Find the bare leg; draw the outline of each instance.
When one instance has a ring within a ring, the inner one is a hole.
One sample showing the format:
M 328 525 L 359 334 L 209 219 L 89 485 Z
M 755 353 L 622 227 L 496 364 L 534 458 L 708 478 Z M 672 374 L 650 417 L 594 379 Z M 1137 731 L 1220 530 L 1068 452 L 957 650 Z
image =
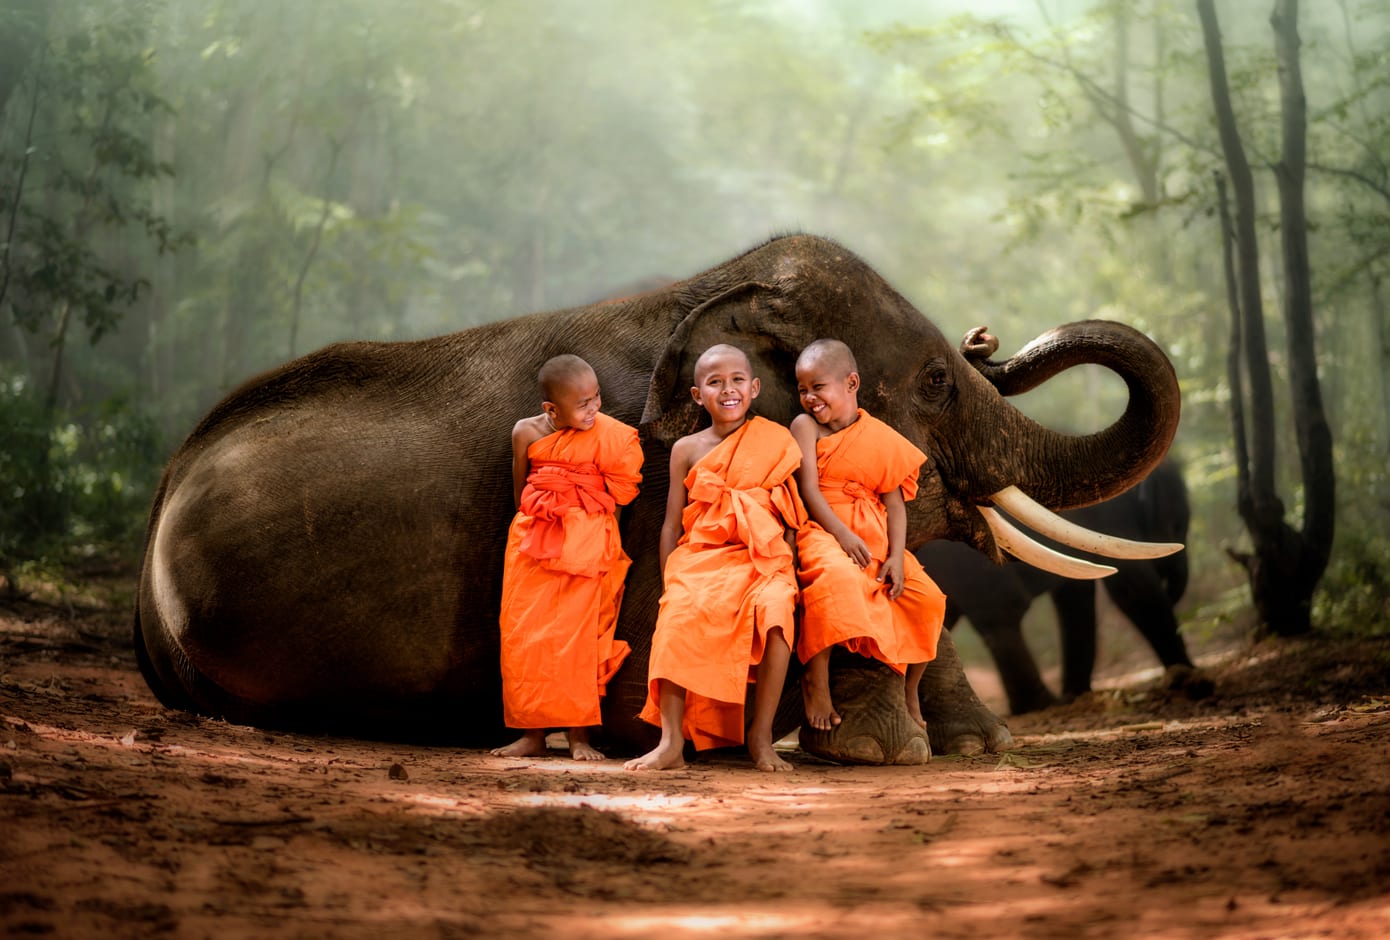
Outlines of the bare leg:
M 547 751 L 545 742 L 546 729 L 527 729 L 519 739 L 506 746 L 493 749 L 489 752 L 494 756 L 517 757 L 523 757 L 544 755 Z
M 658 700 L 662 732 L 660 741 L 657 746 L 646 754 L 624 763 L 624 770 L 633 771 L 679 769 L 685 766 L 683 757 L 684 743 L 682 732 L 686 690 L 670 680 L 658 679 Z
M 571 757 L 576 760 L 603 760 L 605 756 L 590 743 L 589 734 L 587 727 L 573 727 L 568 729 L 567 735 Z
M 917 725 L 925 730 L 927 726 L 920 707 L 920 682 L 926 667 L 926 662 L 909 664 L 907 667 L 905 677 L 905 693 L 907 709 L 909 716 Z
M 780 626 L 769 631 L 765 645 L 762 659 L 757 668 L 753 715 L 747 734 L 747 744 L 750 755 L 757 769 L 766 772 L 791 771 L 794 766 L 779 757 L 773 748 L 772 723 L 782 692 L 791 651 Z
M 841 717 L 834 708 L 829 685 L 829 662 L 832 647 L 826 647 L 811 658 L 801 679 L 802 693 L 807 723 L 814 729 L 826 731 L 841 723 Z

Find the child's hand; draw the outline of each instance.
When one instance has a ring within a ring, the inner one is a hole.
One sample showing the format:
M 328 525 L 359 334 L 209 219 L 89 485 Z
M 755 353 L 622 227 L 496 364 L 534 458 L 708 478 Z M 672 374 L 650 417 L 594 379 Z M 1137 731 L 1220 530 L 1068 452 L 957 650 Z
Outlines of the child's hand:
M 870 563 L 872 557 L 864 540 L 847 528 L 845 528 L 844 532 L 836 536 L 841 547 L 846 553 L 859 567 L 864 568 Z
M 899 556 L 893 556 L 881 564 L 876 580 L 887 584 L 889 588 L 889 596 L 891 600 L 896 600 L 902 593 L 905 588 L 903 570 L 903 559 Z

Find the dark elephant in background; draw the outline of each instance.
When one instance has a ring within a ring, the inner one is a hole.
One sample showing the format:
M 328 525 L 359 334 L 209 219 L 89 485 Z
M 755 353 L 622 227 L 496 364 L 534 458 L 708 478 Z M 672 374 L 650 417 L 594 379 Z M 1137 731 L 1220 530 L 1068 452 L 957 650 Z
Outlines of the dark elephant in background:
M 1155 342 L 1124 325 L 1091 320 L 1055 328 L 1002 364 L 988 360 L 998 342 L 977 328 L 959 350 L 864 262 L 836 243 L 810 235 L 777 238 L 696 277 L 614 302 L 531 315 L 418 342 L 336 344 L 252 379 L 213 408 L 169 461 L 151 512 L 135 618 L 135 645 L 146 680 L 164 704 L 262 726 L 482 744 L 502 741 L 497 623 L 505 537 L 512 513 L 509 428 L 537 409 L 536 370 L 553 354 L 576 353 L 594 366 L 609 415 L 641 428 L 646 458 L 642 491 L 620 520 L 625 547 L 633 558 L 617 633 L 633 650 L 604 699 L 605 740 L 618 750 L 646 749 L 656 732 L 636 718 L 645 695 L 647 654 L 661 588 L 657 555 L 671 443 L 699 426 L 703 413 L 689 395 L 694 360 L 712 344 L 726 341 L 746 350 L 763 382 L 758 411 L 784 424 L 798 412 L 792 365 L 802 347 L 820 337 L 841 338 L 855 350 L 865 380 L 860 402 L 928 454 L 908 520 L 908 545 L 954 538 L 998 559 L 1001 544 L 1026 553 L 992 507 L 996 502 L 1045 535 L 1049 511 L 1105 500 L 1141 480 L 1166 453 L 1179 420 L 1179 390 L 1172 366 Z M 1102 364 L 1121 375 L 1131 392 L 1125 412 L 1109 428 L 1076 438 L 1036 425 L 1005 399 L 1082 362 Z M 1005 747 L 1009 732 L 971 691 L 948 637 L 922 683 L 923 708 L 937 751 Z M 842 739 L 822 742 L 820 754 L 874 760 L 921 759 L 925 741 L 902 707 L 863 705 L 842 695 Z M 788 683 L 777 730 L 792 731 L 802 714 L 795 683 Z M 1117 553 L 1155 551 L 1150 547 L 1110 542 Z
M 1058 701 L 1042 679 L 1022 634 L 1022 619 L 1037 596 L 1049 594 L 1057 612 L 1062 664 L 1062 698 L 1067 701 L 1090 690 L 1096 651 L 1096 585 L 1102 585 L 1118 609 L 1138 628 L 1164 666 L 1192 666 L 1173 609 L 1186 590 L 1188 575 L 1187 552 L 1151 559 L 1114 561 L 1115 573 L 1101 580 L 1075 580 L 1013 560 L 999 567 L 959 542 L 936 541 L 916 549 L 917 557 L 947 596 L 946 626 L 951 627 L 964 616 L 984 640 L 1000 673 L 1013 715 L 1046 708 Z M 1062 514 L 1082 526 L 1134 539 L 1185 542 L 1190 516 L 1187 490 L 1178 464 L 1167 459 L 1137 486 L 1107 501 Z

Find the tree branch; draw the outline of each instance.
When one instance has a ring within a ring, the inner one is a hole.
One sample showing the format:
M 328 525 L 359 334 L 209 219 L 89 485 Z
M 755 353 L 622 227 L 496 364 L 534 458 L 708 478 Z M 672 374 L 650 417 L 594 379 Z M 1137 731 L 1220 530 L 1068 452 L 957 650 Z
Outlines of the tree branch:
M 1083 92 L 1100 109 L 1101 103 L 1136 118 L 1154 129 L 1165 133 L 1196 151 L 1218 158 L 1222 155 L 1217 149 L 1199 142 L 1159 118 L 1145 114 L 1127 102 L 1120 102 L 1111 93 L 1088 76 L 1069 61 L 1059 61 L 1037 52 L 1015 38 L 1011 30 L 1004 26 L 1001 31 L 1025 55 L 1036 62 L 1054 70 L 1066 73 L 1081 86 Z M 1109 124 L 1113 120 L 1102 111 L 1102 116 Z
M 1390 203 L 1390 188 L 1358 171 L 1350 169 L 1330 166 L 1314 162 L 1308 162 L 1307 168 L 1332 175 L 1346 177 L 1358 181 Z
M 42 87 L 41 77 L 48 49 L 46 41 L 41 48 L 40 57 L 34 72 L 34 87 L 24 140 L 24 150 L 12 199 L 3 251 L 0 261 L 0 306 L 1 310 L 11 279 L 11 258 L 19 208 L 21 203 L 31 156 L 33 152 L 33 133 Z

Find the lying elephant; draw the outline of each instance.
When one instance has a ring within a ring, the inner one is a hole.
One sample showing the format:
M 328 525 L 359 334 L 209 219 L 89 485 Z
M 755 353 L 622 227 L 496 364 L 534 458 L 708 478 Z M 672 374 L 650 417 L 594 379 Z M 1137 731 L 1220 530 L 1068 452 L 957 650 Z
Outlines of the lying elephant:
M 646 748 L 656 732 L 635 718 L 645 694 L 647 654 L 660 592 L 657 552 L 671 442 L 696 428 L 703 414 L 688 394 L 695 357 L 717 341 L 745 348 L 764 381 L 758 411 L 783 423 L 798 411 L 792 368 L 799 349 L 820 336 L 841 338 L 855 350 L 865 382 L 860 401 L 927 453 L 918 498 L 909 504 L 909 545 L 945 538 L 964 541 L 993 558 L 1015 538 L 990 507 L 991 501 L 1065 508 L 1108 498 L 1143 478 L 1166 452 L 1179 420 L 1179 391 L 1171 365 L 1156 344 L 1127 326 L 1091 320 L 1054 329 L 1004 364 L 987 361 L 998 344 L 980 329 L 968 335 L 964 355 L 867 265 L 836 243 L 808 235 L 774 239 L 704 274 L 618 302 L 532 315 L 418 342 L 336 344 L 251 380 L 214 407 L 172 457 L 154 500 L 136 609 L 135 643 L 146 680 L 164 704 L 254 725 L 481 744 L 501 740 L 498 616 L 504 541 L 513 514 L 508 430 L 537 407 L 535 376 L 540 363 L 561 351 L 578 354 L 594 365 L 610 415 L 642 428 L 646 460 L 642 495 L 622 514 L 623 543 L 633 558 L 617 633 L 633 650 L 605 698 L 605 739 L 622 750 Z M 1034 424 L 1003 399 L 1079 363 L 1099 363 L 1118 371 L 1131 389 L 1127 409 L 1111 428 L 1073 439 Z M 948 638 L 920 688 L 936 751 L 973 751 L 1007 745 L 1008 729 L 973 696 Z M 883 760 L 894 760 L 903 716 L 842 700 L 847 735 L 881 737 Z M 789 681 L 778 731 L 799 724 L 799 694 Z
M 1164 666 L 1193 666 L 1172 609 L 1186 589 L 1188 573 L 1186 552 L 1161 558 L 1116 561 L 1117 572 L 1103 581 L 1075 580 L 1016 561 L 997 567 L 972 548 L 942 539 L 918 547 L 915 554 L 948 597 L 946 623 L 949 628 L 963 615 L 983 638 L 1000 674 L 1013 715 L 1049 707 L 1058 700 L 1042 679 L 1022 634 L 1022 619 L 1036 597 L 1049 593 L 1057 612 L 1062 655 L 1062 697 L 1069 700 L 1090 690 L 1096 650 L 1096 585 L 1101 583 L 1117 607 L 1139 630 Z M 1178 464 L 1165 460 L 1142 483 L 1110 500 L 1063 514 L 1069 519 L 1092 528 L 1132 538 L 1182 542 L 1186 537 L 1189 519 L 1188 495 Z

